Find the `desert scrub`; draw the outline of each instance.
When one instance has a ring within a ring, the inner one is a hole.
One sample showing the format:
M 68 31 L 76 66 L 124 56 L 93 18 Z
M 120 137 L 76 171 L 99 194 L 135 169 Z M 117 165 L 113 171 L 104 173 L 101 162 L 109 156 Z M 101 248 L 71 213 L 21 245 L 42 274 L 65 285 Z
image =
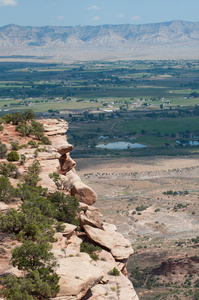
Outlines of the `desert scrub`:
M 41 139 L 40 139 L 43 144 L 47 145 L 51 145 L 51 142 L 47 136 L 42 136 Z
M 6 145 L 1 143 L 1 140 L 0 142 L 0 158 L 5 158 L 6 157 L 7 149 Z
M 141 205 L 141 206 L 136 207 L 136 211 L 138 211 L 138 212 L 146 210 L 148 207 L 148 206 Z
M 8 161 L 18 161 L 19 159 L 20 158 L 18 153 L 16 153 L 18 152 L 14 150 L 10 152 L 9 151 L 7 158 Z
M 120 274 L 120 271 L 115 267 L 107 273 L 110 275 L 117 276 L 121 275 Z
M 97 260 L 98 258 L 98 254 L 97 256 L 96 252 L 101 252 L 102 250 L 102 248 L 96 245 L 86 242 L 82 242 L 80 246 L 80 252 L 84 252 L 90 255 L 90 256 L 93 260 Z
M 16 178 L 18 170 L 17 166 L 16 166 L 11 162 L 7 163 L 7 165 L 4 161 L 3 163 L 0 163 L 0 174 L 5 176 L 9 176 L 15 178 Z

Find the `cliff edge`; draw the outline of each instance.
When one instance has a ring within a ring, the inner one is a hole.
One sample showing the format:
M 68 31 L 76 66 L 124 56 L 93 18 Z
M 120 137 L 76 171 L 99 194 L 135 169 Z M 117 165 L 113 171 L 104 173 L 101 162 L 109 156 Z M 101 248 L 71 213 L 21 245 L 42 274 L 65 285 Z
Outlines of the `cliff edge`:
M 59 265 L 55 271 L 60 277 L 59 283 L 60 290 L 56 297 L 50 299 L 69 300 L 87 300 L 85 299 L 96 300 L 106 299 L 113 300 L 137 300 L 138 298 L 132 284 L 128 279 L 126 267 L 129 256 L 133 254 L 133 250 L 129 241 L 119 233 L 114 225 L 103 222 L 101 218 L 101 213 L 97 208 L 93 206 L 97 199 L 96 193 L 89 187 L 83 183 L 75 170 L 76 164 L 70 156 L 73 146 L 67 142 L 66 132 L 68 128 L 68 124 L 65 120 L 46 119 L 37 121 L 43 124 L 45 136 L 49 138 L 50 144 L 36 150 L 29 146 L 18 150 L 20 157 L 27 156 L 25 161 L 22 166 L 19 161 L 14 163 L 18 168 L 19 176 L 16 178 L 11 178 L 12 185 L 16 187 L 32 162 L 36 159 L 39 161 L 41 168 L 39 185 L 48 188 L 50 194 L 58 190 L 66 194 L 71 195 L 77 198 L 80 204 L 80 227 L 66 223 L 64 231 L 55 233 L 56 242 L 53 243 L 52 251 L 57 260 Z M 5 144 L 8 150 L 11 149 L 11 142 L 17 142 L 19 146 L 33 139 L 30 137 L 23 137 L 19 132 L 15 131 L 15 126 L 11 124 L 6 124 L 1 135 L 1 142 Z M 11 254 L 7 253 L 1 257 L 2 265 L 0 269 L 0 274 L 9 273 L 18 274 L 19 270 L 8 265 Z M 86 253 L 80 251 L 80 246 L 84 241 L 100 247 L 100 251 L 93 257 Z M 12 206 L 0 201 L 0 210 L 4 212 Z M 7 160 L 1 159 L 0 163 Z M 49 176 L 49 174 L 54 174 L 54 176 Z

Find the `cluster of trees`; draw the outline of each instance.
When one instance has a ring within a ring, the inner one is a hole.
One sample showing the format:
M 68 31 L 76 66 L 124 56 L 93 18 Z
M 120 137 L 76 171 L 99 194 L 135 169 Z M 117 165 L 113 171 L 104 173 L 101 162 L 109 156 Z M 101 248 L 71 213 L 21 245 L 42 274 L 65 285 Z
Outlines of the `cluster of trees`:
M 8 162 L 0 162 L 0 200 L 6 203 L 15 202 L 21 199 L 22 203 L 20 208 L 16 209 L 12 208 L 0 213 L 0 231 L 6 233 L 15 239 L 19 240 L 22 244 L 13 250 L 11 261 L 12 265 L 23 271 L 25 276 L 18 278 L 10 274 L 6 277 L 0 279 L 0 283 L 3 287 L 0 291 L 0 296 L 4 297 L 9 300 L 23 300 L 46 299 L 56 296 L 59 290 L 59 277 L 56 272 L 57 263 L 54 256 L 51 251 L 51 245 L 55 240 L 54 235 L 56 231 L 64 231 L 64 222 L 79 225 L 79 203 L 77 199 L 71 196 L 67 196 L 59 191 L 49 195 L 48 190 L 39 185 L 39 175 L 41 171 L 41 167 L 39 161 L 35 159 L 28 169 L 26 174 L 15 189 L 10 182 L 10 177 L 16 178 L 18 175 L 18 168 L 11 161 L 19 160 L 12 156 L 17 154 L 18 146 L 15 142 L 11 149 L 17 149 L 10 152 L 12 157 L 9 162 L 9 154 L 7 158 Z M 15 113 L 12 115 L 7 115 L 3 118 L 6 123 L 11 122 L 17 126 L 19 131 L 24 126 L 33 128 L 32 133 L 42 141 L 43 125 L 34 120 L 34 114 L 30 111 L 22 113 Z M 0 151 L 4 152 L 3 148 L 0 144 Z M 35 146 L 34 140 L 32 141 L 31 146 Z
M 49 244 L 55 241 L 54 236 L 55 230 L 59 231 L 64 229 L 63 222 L 67 222 L 73 224 L 79 225 L 78 213 L 79 211 L 79 204 L 76 198 L 57 192 L 49 195 L 48 190 L 36 185 L 39 179 L 38 175 L 41 169 L 39 163 L 36 159 L 29 167 L 23 183 L 19 184 L 17 188 L 13 188 L 9 181 L 9 176 L 12 176 L 13 170 L 12 165 L 9 163 L 0 167 L 1 173 L 5 174 L 0 177 L 0 200 L 6 202 L 13 201 L 17 198 L 22 200 L 22 205 L 19 210 L 14 209 L 10 209 L 5 212 L 0 214 L 0 230 L 15 237 L 17 239 L 22 242 L 21 246 L 15 248 L 12 252 L 12 256 L 11 261 L 13 266 L 17 266 L 19 270 L 24 270 L 26 275 L 20 279 L 10 275 L 0 280 L 3 287 L 0 294 L 11 300 L 12 299 L 20 300 L 47 299 L 56 295 L 59 290 L 58 282 L 59 278 L 55 271 L 57 264 L 53 255 L 50 251 L 52 246 Z
M 34 120 L 36 117 L 33 111 L 31 110 L 27 110 L 22 113 L 18 112 L 14 112 L 13 114 L 7 114 L 3 116 L 1 122 L 4 122 L 8 124 L 11 123 L 16 126 L 16 131 L 20 132 L 22 136 L 28 136 L 33 135 L 44 144 L 50 144 L 50 140 L 44 134 L 44 129 L 43 124 L 40 123 Z

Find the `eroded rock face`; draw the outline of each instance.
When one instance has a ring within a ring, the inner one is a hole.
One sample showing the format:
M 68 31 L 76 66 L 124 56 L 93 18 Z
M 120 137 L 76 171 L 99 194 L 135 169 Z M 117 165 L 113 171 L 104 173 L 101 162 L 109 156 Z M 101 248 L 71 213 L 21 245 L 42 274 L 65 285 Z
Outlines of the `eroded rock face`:
M 70 257 L 63 258 L 58 259 L 59 267 L 56 272 L 61 276 L 59 283 L 61 287 L 59 294 L 56 296 L 64 296 L 64 295 L 68 296 L 70 295 L 79 297 L 76 299 L 81 299 L 81 297 L 85 295 L 86 291 L 96 285 L 102 279 L 104 275 L 102 270 L 92 265 L 90 257 L 86 258 L 78 257 L 74 257 L 68 256 Z
M 82 182 L 79 176 L 72 170 L 66 174 L 67 181 L 68 180 L 71 184 L 71 195 L 75 197 L 81 202 L 83 202 L 89 205 L 91 205 L 95 203 L 97 199 L 97 195 L 96 194 L 92 189 Z
M 76 164 L 71 158 L 69 152 L 73 150 L 73 146 L 67 142 L 67 138 L 65 134 L 68 128 L 68 124 L 66 121 L 62 120 L 45 119 L 40 121 L 43 124 L 45 132 L 52 144 L 47 148 L 56 152 L 59 159 L 59 166 L 56 171 L 65 176 L 65 179 L 61 178 L 65 181 L 65 185 L 67 188 L 67 192 L 69 192 L 72 196 L 76 197 L 79 201 L 91 205 L 96 202 L 97 196 L 95 192 L 89 187 L 82 182 L 79 176 L 75 172 L 74 168 Z
M 68 125 L 65 121 L 59 121 L 47 120 L 47 124 L 43 122 L 46 134 L 52 143 L 52 147 L 56 150 L 59 155 L 59 166 L 57 169 L 61 176 L 62 181 L 68 193 L 75 197 L 79 200 L 81 209 L 80 220 L 81 226 L 86 233 L 78 234 L 69 225 L 58 239 L 57 246 L 54 244 L 54 254 L 58 257 L 60 266 L 57 272 L 60 277 L 61 290 L 56 299 L 75 300 L 81 299 L 86 294 L 88 299 L 92 300 L 111 299 L 115 300 L 117 298 L 121 300 L 137 300 L 138 298 L 132 285 L 126 276 L 126 262 L 129 256 L 133 254 L 133 250 L 129 241 L 116 231 L 116 226 L 102 222 L 100 213 L 98 209 L 92 206 L 97 201 L 97 195 L 92 189 L 83 183 L 75 171 L 75 163 L 71 158 L 69 152 L 73 149 L 72 145 L 68 144 L 64 130 L 67 131 Z M 84 253 L 79 254 L 81 241 L 88 239 L 102 246 L 103 250 L 98 254 L 100 258 L 96 261 L 92 261 L 88 255 Z M 115 267 L 122 273 L 116 278 L 108 273 Z M 113 291 L 120 286 L 120 291 L 118 295 Z M 62 259 L 58 252 L 62 246 Z
M 49 174 L 55 172 L 60 174 L 61 192 L 75 196 L 80 202 L 80 206 L 81 210 L 80 217 L 82 232 L 78 232 L 76 226 L 69 224 L 65 224 L 65 231 L 54 233 L 57 240 L 53 245 L 52 251 L 57 259 L 59 266 L 56 271 L 60 278 L 60 292 L 55 299 L 60 300 L 81 300 L 86 295 L 86 299 L 95 300 L 107 299 L 134 300 L 138 299 L 131 283 L 125 275 L 126 262 L 128 258 L 133 252 L 131 245 L 123 236 L 116 231 L 116 226 L 102 222 L 100 212 L 96 207 L 92 206 L 97 200 L 97 195 L 93 190 L 82 182 L 75 170 L 75 163 L 70 156 L 70 152 L 74 147 L 67 142 L 67 138 L 65 134 L 68 128 L 68 122 L 61 120 L 56 120 L 48 119 L 39 121 L 44 125 L 45 132 L 52 144 L 45 146 L 45 151 L 39 151 L 36 157 L 35 148 L 28 147 L 19 150 L 19 154 L 26 154 L 26 160 L 23 166 L 19 166 L 21 177 L 27 172 L 29 166 L 36 159 L 40 162 L 41 169 L 39 185 L 48 188 L 49 193 L 57 191 L 55 183 Z M 90 256 L 84 252 L 80 252 L 80 246 L 83 241 L 88 241 L 96 243 L 103 248 L 101 252 L 97 253 L 100 258 L 96 261 L 92 260 Z M 20 145 L 28 142 L 32 137 L 19 138 L 19 134 L 13 125 L 7 125 L 7 132 L 8 136 L 13 135 L 14 140 L 19 139 Z M 20 203 L 15 207 L 13 203 L 8 205 L 0 202 L 0 210 L 5 211 L 13 206 L 16 210 Z M 14 271 L 8 264 L 11 255 L 11 251 L 6 259 L 7 267 L 2 269 L 9 273 Z M 121 272 L 117 278 L 109 273 L 115 267 Z M 12 185 L 16 187 L 19 180 L 11 178 Z M 120 286 L 119 298 L 115 291 L 118 287 Z M 17 276 L 20 276 L 17 269 L 15 269 Z
M 63 155 L 59 157 L 60 169 L 60 174 L 65 175 L 66 175 L 66 173 L 73 169 L 76 165 L 75 161 L 72 159 L 71 158 L 69 154 L 67 153 L 63 154 Z
M 128 258 L 128 257 L 134 253 L 134 252 L 129 241 L 123 237 L 120 233 L 116 232 L 112 233 L 107 232 L 98 228 L 95 228 L 88 225 L 84 225 L 83 227 L 87 235 L 91 240 L 100 245 L 110 250 L 114 258 L 118 260 L 123 260 Z

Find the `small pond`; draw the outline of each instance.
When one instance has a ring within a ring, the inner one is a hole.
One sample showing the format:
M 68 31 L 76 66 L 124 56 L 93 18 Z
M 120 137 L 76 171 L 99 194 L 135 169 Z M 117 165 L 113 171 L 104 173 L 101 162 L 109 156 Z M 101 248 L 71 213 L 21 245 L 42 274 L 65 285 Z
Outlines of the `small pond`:
M 114 149 L 121 149 L 119 150 L 134 148 L 141 148 L 146 147 L 148 146 L 137 143 L 132 143 L 126 142 L 120 141 L 122 142 L 116 142 L 105 144 L 100 144 L 95 147 L 99 148 Z

